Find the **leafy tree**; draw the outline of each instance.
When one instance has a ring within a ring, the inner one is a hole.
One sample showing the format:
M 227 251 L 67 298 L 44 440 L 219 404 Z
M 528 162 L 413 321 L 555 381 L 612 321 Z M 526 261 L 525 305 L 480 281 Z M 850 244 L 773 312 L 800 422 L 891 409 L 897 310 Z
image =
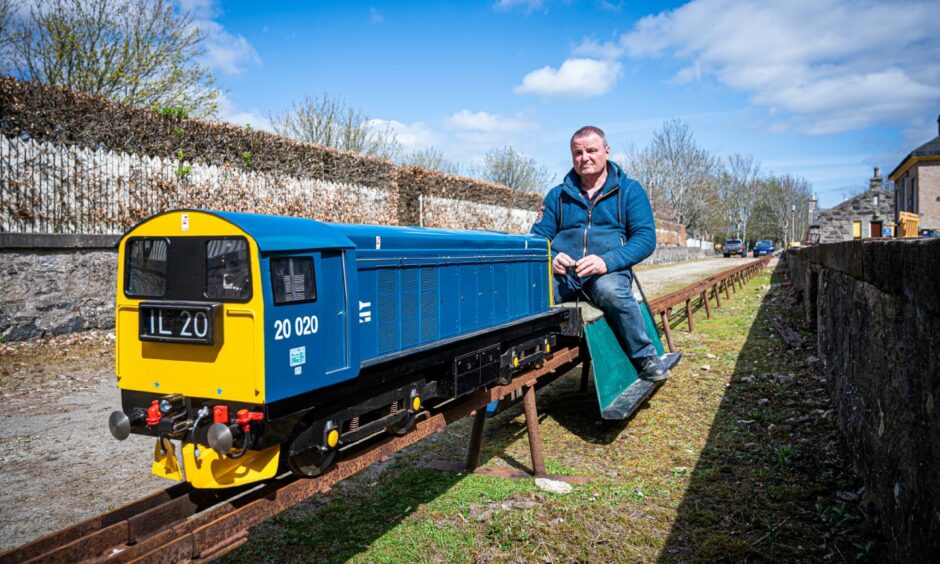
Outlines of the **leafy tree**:
M 392 160 L 400 154 L 401 146 L 392 128 L 368 117 L 361 110 L 347 106 L 344 100 L 324 93 L 318 97 L 305 97 L 303 101 L 294 104 L 292 108 L 279 115 L 271 117 L 272 126 L 276 133 L 302 141 L 318 144 L 323 146 L 367 154 Z
M 402 159 L 401 164 L 408 166 L 413 166 L 436 171 L 451 175 L 458 175 L 460 172 L 459 164 L 445 159 L 440 151 L 432 147 L 426 149 L 413 151 Z
M 16 18 L 2 30 L 6 45 L 4 66 L 17 78 L 53 84 L 139 106 L 180 108 L 193 115 L 215 116 L 220 92 L 214 85 L 213 75 L 198 61 L 204 52 L 205 32 L 194 25 L 190 13 L 175 14 L 170 0 L 35 0 L 27 17 Z
M 474 171 L 477 176 L 490 182 L 504 185 L 515 191 L 528 191 L 544 193 L 550 186 L 551 174 L 546 167 L 540 165 L 533 159 L 517 151 L 511 146 L 491 149 L 484 155 L 482 164 L 476 166 Z

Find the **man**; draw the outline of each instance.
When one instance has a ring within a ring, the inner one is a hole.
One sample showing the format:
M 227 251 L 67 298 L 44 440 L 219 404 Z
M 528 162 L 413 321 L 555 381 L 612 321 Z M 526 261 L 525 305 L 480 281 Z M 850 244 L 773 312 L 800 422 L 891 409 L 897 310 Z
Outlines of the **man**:
M 573 167 L 560 184 L 547 193 L 538 219 L 530 231 L 551 240 L 552 246 L 555 297 L 557 302 L 570 301 L 582 294 L 603 311 L 611 327 L 628 355 L 637 367 L 640 378 L 651 381 L 661 381 L 669 376 L 646 332 L 640 308 L 632 293 L 632 267 L 650 255 L 655 248 L 655 224 L 649 199 L 639 183 L 627 177 L 619 165 L 609 160 L 610 150 L 604 132 L 597 127 L 585 126 L 574 133 L 570 142 Z

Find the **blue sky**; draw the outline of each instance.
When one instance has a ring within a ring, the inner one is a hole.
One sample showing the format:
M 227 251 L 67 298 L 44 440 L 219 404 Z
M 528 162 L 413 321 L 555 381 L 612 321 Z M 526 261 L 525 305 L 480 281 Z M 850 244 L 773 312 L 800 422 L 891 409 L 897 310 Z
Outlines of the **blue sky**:
M 738 152 L 755 155 L 765 172 L 800 174 L 812 183 L 823 207 L 831 207 L 868 180 L 875 165 L 886 175 L 913 148 L 937 135 L 937 118 L 940 113 L 940 2 L 760 2 L 709 0 L 666 2 L 507 0 L 483 2 L 281 2 L 178 0 L 209 33 L 206 58 L 225 93 L 221 111 L 225 120 L 267 129 L 269 116 L 287 110 L 296 100 L 328 92 L 394 129 L 407 150 L 433 146 L 464 166 L 494 147 L 512 145 L 561 176 L 570 166 L 567 143 L 572 130 L 589 123 L 606 129 L 615 156 L 631 146 L 642 148 L 665 120 L 678 117 L 689 122 L 699 144 L 720 156 Z

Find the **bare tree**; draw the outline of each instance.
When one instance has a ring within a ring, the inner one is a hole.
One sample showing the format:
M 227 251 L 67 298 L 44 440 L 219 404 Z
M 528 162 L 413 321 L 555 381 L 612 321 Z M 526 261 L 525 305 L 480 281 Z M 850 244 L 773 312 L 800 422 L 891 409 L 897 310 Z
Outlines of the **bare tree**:
M 5 64 L 15 77 L 57 85 L 139 106 L 175 107 L 199 116 L 215 116 L 220 92 L 214 85 L 213 75 L 198 61 L 204 52 L 205 33 L 194 24 L 190 13 L 177 15 L 170 0 L 35 0 L 26 18 L 14 18 L 2 31 L 7 54 Z
M 644 187 L 650 200 L 654 212 L 657 216 L 672 217 L 674 213 L 665 190 L 665 176 L 663 163 L 658 159 L 649 146 L 640 151 L 632 146 L 624 151 L 624 159 L 622 165 L 627 175 L 636 180 Z
M 11 27 L 13 23 L 14 11 L 13 4 L 13 0 L 0 0 L 0 74 L 12 74 L 11 47 Z
M 272 126 L 276 133 L 302 141 L 314 143 L 325 146 L 391 159 L 397 158 L 401 151 L 401 147 L 394 132 L 391 127 L 378 120 L 373 120 L 358 109 L 347 106 L 343 99 L 324 93 L 318 97 L 305 97 L 302 102 L 294 103 L 292 109 L 271 118 Z
M 492 149 L 484 155 L 482 165 L 478 166 L 474 171 L 477 176 L 494 183 L 501 184 L 518 191 L 530 191 L 543 193 L 549 189 L 551 174 L 546 167 L 539 165 L 535 160 L 520 153 L 510 146 Z
M 758 197 L 758 182 L 760 166 L 751 155 L 736 153 L 727 157 L 719 175 L 719 191 L 723 216 L 728 219 L 727 226 L 728 230 L 734 232 L 736 236 L 746 242 L 748 238 L 748 228 Z
M 402 159 L 401 164 L 408 166 L 413 166 L 436 171 L 451 175 L 458 175 L 460 172 L 459 164 L 452 161 L 447 160 L 439 150 L 432 147 L 426 149 L 418 150 L 411 152 Z
M 801 239 L 808 226 L 808 203 L 812 195 L 811 186 L 805 179 L 788 175 L 767 177 L 763 182 L 764 196 L 761 200 L 760 211 L 764 216 L 766 221 L 771 224 L 774 230 L 776 240 L 785 241 L 785 248 L 791 241 Z
M 652 189 L 664 193 L 674 211 L 677 222 L 686 224 L 688 231 L 700 233 L 704 230 L 707 204 L 716 186 L 715 179 L 716 159 L 707 151 L 696 144 L 688 124 L 681 120 L 676 119 L 665 122 L 661 130 L 655 132 L 649 149 L 650 153 L 649 158 L 656 162 Z

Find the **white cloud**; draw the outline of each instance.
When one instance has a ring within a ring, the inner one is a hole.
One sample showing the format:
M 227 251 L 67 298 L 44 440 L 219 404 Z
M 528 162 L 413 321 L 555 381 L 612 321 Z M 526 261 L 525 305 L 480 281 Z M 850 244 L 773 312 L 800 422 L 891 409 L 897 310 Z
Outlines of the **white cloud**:
M 494 8 L 498 10 L 510 10 L 517 7 L 523 7 L 527 13 L 542 8 L 544 3 L 542 0 L 499 0 L 494 4 Z
M 374 7 L 370 7 L 369 12 L 370 23 L 375 24 L 380 24 L 384 22 L 384 16 L 379 11 L 379 10 Z
M 255 109 L 247 111 L 239 109 L 236 104 L 223 94 L 218 103 L 220 120 L 226 122 L 239 126 L 249 126 L 255 129 L 273 132 L 269 119 L 265 117 Z
M 618 61 L 584 58 L 577 58 L 564 61 L 558 70 L 548 66 L 528 73 L 523 79 L 522 83 L 513 90 L 518 94 L 535 94 L 553 97 L 589 98 L 602 95 L 610 91 L 619 79 L 622 72 L 622 66 Z
M 431 128 L 421 122 L 416 122 L 408 124 L 394 120 L 385 120 L 376 118 L 371 120 L 366 124 L 370 127 L 377 130 L 389 130 L 393 132 L 399 142 L 406 151 L 425 149 L 434 146 L 438 143 L 438 137 Z
M 780 120 L 792 116 L 800 129 L 811 134 L 832 133 L 915 119 L 925 112 L 935 112 L 940 98 L 940 34 L 926 22 L 938 20 L 935 2 L 878 3 L 864 0 L 845 1 L 819 0 L 812 2 L 771 2 L 723 0 L 693 0 L 678 9 L 642 18 L 632 30 L 622 35 L 617 42 L 601 44 L 587 39 L 576 50 L 577 54 L 647 58 L 669 57 L 689 63 L 673 77 L 675 82 L 690 82 L 711 78 L 749 95 L 753 103 L 781 113 Z
M 491 114 L 484 111 L 474 112 L 464 109 L 449 117 L 449 124 L 457 129 L 470 132 L 500 134 L 513 133 L 537 130 L 539 125 L 524 115 L 520 114 L 514 117 L 509 117 L 496 114 Z
M 260 56 L 244 36 L 230 33 L 219 23 L 215 19 L 220 15 L 221 11 L 216 0 L 176 0 L 181 11 L 190 13 L 193 19 L 193 24 L 203 30 L 206 35 L 204 46 L 205 52 L 203 59 L 204 63 L 212 69 L 230 75 L 237 75 L 242 73 L 246 64 L 261 64 Z

